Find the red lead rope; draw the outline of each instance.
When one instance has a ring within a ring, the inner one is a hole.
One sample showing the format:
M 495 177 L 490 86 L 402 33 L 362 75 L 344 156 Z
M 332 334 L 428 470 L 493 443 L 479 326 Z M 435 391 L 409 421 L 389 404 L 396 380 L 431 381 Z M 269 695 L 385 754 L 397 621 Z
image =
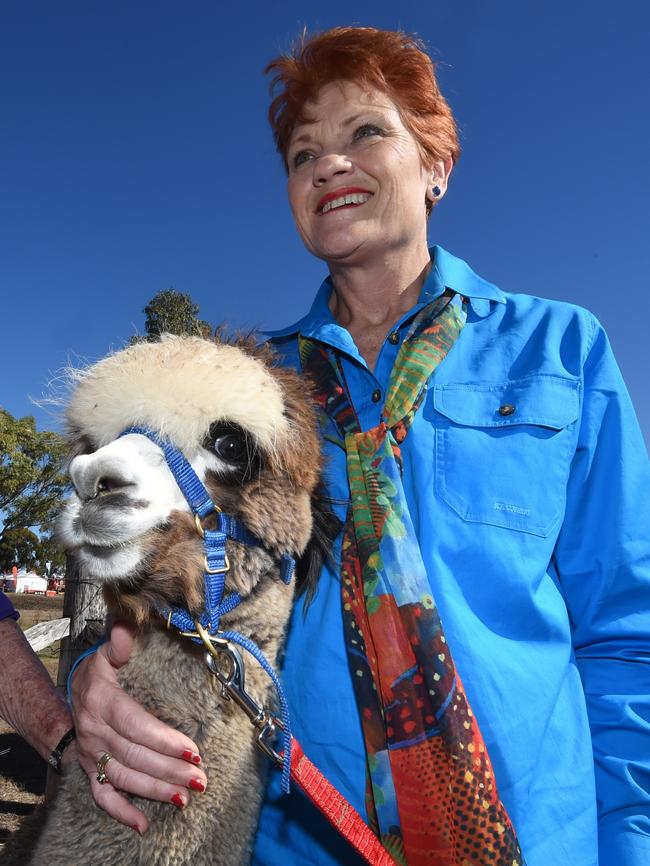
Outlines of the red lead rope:
M 327 780 L 311 761 L 306 757 L 299 743 L 292 737 L 291 758 L 291 778 L 301 789 L 307 797 L 323 814 L 335 828 L 371 866 L 396 866 L 395 862 L 355 809 L 348 802 Z

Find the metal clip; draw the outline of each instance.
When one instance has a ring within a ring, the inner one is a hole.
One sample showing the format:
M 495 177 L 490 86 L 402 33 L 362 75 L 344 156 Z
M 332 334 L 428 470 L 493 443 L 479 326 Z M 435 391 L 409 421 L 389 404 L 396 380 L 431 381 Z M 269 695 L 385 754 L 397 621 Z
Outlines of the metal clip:
M 278 735 L 278 731 L 284 731 L 284 726 L 279 718 L 273 715 L 267 714 L 267 722 L 261 730 L 260 728 L 256 741 L 256 745 L 276 766 L 282 768 L 284 761 L 284 756 L 271 746 L 268 741 L 276 739 Z
M 231 699 L 243 710 L 258 733 L 255 741 L 258 748 L 279 766 L 282 766 L 283 758 L 269 743 L 276 735 L 278 730 L 283 730 L 282 722 L 256 701 L 245 689 L 245 666 L 238 649 L 222 639 L 218 639 L 217 645 L 210 646 L 205 654 L 205 662 L 209 670 L 221 684 L 222 696 L 227 700 Z M 217 663 L 218 656 L 226 656 L 231 667 L 224 673 Z M 210 641 L 215 640 L 209 636 Z

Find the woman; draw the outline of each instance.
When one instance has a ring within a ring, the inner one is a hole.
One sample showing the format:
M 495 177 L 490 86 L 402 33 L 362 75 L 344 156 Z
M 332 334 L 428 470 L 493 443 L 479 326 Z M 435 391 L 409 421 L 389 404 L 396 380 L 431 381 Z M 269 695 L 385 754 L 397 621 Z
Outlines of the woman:
M 341 573 L 325 568 L 311 606 L 297 605 L 288 637 L 284 676 L 296 737 L 321 770 L 369 821 L 398 862 L 439 864 L 520 863 L 537 866 L 566 861 L 575 866 L 637 866 L 650 862 L 650 680 L 648 670 L 650 534 L 645 498 L 650 472 L 638 425 L 603 330 L 590 313 L 572 306 L 503 292 L 440 247 L 427 250 L 427 216 L 444 195 L 459 150 L 453 118 L 436 82 L 431 62 L 418 44 L 402 34 L 363 28 L 338 28 L 310 39 L 295 54 L 272 62 L 277 94 L 270 118 L 287 169 L 289 200 L 299 233 L 309 250 L 330 270 L 307 317 L 270 337 L 286 363 L 302 368 L 314 380 L 324 416 L 329 491 L 346 526 L 335 554 Z M 116 687 L 113 668 L 129 657 L 130 637 L 114 630 L 112 641 L 74 678 L 81 761 L 94 779 L 98 757 L 107 750 L 115 756 L 107 774 L 116 788 L 168 800 L 190 779 L 180 755 L 197 749 L 129 703 Z M 356 863 L 355 858 L 298 794 L 280 797 L 278 779 L 272 778 L 260 820 L 255 864 Z M 111 786 L 93 783 L 97 801 L 116 817 L 144 831 L 144 817 Z

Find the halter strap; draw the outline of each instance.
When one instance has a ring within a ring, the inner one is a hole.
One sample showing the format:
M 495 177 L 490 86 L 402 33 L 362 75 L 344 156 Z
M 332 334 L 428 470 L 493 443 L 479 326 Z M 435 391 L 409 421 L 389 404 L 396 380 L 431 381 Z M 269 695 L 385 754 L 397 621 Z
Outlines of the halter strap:
M 226 552 L 226 541 L 230 539 L 252 547 L 264 547 L 263 542 L 249 531 L 237 517 L 222 512 L 215 504 L 206 488 L 185 456 L 173 443 L 146 427 L 132 426 L 122 431 L 118 438 L 131 434 L 143 435 L 162 450 L 167 464 L 194 517 L 198 534 L 202 537 L 205 555 L 204 564 L 204 586 L 205 608 L 198 621 L 208 635 L 233 641 L 252 654 L 270 678 L 277 692 L 283 726 L 282 737 L 284 749 L 282 783 L 283 790 L 288 793 L 291 761 L 291 732 L 288 705 L 279 679 L 260 649 L 248 638 L 235 631 L 219 632 L 220 619 L 225 614 L 235 609 L 242 600 L 238 592 L 232 592 L 224 598 L 225 578 L 230 566 Z M 157 611 L 169 627 L 173 626 L 196 643 L 201 644 L 203 639 L 196 634 L 195 619 L 187 610 L 177 607 L 158 607 Z M 290 583 L 295 571 L 295 561 L 289 554 L 280 556 L 280 575 L 285 585 Z M 200 521 L 211 514 L 216 515 L 217 529 L 206 529 Z

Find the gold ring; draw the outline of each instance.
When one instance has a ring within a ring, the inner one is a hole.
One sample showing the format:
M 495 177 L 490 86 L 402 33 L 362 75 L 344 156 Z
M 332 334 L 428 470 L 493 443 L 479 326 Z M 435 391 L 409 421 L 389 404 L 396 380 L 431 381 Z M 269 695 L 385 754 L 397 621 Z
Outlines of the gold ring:
M 105 770 L 108 763 L 113 757 L 109 752 L 105 752 L 96 763 L 97 771 L 96 779 L 101 784 L 105 784 L 109 782 L 109 780 L 106 774 Z

